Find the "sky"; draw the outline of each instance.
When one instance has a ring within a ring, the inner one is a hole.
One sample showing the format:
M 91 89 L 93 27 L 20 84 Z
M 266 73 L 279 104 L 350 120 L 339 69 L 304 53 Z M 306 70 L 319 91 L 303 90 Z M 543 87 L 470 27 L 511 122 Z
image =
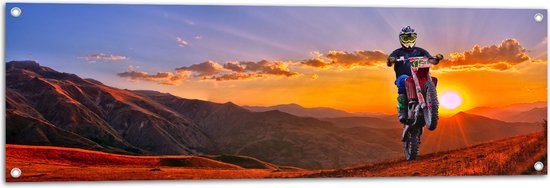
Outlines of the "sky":
M 399 48 L 398 33 L 402 27 L 409 25 L 416 29 L 418 36 L 417 45 L 434 54 L 440 53 L 447 57 L 445 61 L 433 67 L 432 76 L 439 77 L 438 94 L 454 93 L 461 97 L 461 104 L 455 109 L 441 108 L 442 113 L 450 114 L 480 106 L 497 106 L 547 100 L 547 22 L 534 22 L 533 15 L 540 12 L 547 18 L 546 10 L 526 9 L 428 9 L 349 7 L 302 7 L 142 5 L 24 4 L 7 3 L 6 11 L 15 6 L 22 8 L 22 15 L 18 17 L 6 16 L 6 62 L 14 60 L 34 60 L 41 64 L 59 71 L 73 73 L 85 78 L 92 78 L 114 87 L 126 89 L 146 89 L 167 92 L 181 97 L 199 99 L 222 103 L 231 101 L 239 105 L 256 105 L 263 106 L 294 103 L 307 107 L 331 107 L 353 112 L 372 112 L 395 113 L 397 90 L 394 84 L 395 76 L 393 69 L 385 66 L 386 55 Z

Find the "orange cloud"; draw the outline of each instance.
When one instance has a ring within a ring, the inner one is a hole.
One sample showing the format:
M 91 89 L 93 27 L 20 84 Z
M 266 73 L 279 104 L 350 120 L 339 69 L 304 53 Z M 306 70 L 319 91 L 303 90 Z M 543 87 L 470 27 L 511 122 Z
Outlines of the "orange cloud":
M 207 61 L 202 63 L 176 68 L 176 73 L 168 72 L 159 72 L 153 75 L 146 72 L 135 71 L 135 66 L 129 66 L 129 71 L 117 74 L 118 76 L 128 78 L 132 81 L 150 81 L 162 84 L 177 85 L 182 81 L 187 79 L 200 77 L 201 80 L 214 80 L 218 81 L 235 80 L 240 80 L 260 78 L 267 78 L 272 75 L 276 76 L 295 77 L 301 75 L 300 73 L 291 71 L 289 68 L 289 62 L 260 60 L 259 62 L 228 62 L 222 65 L 219 64 L 213 61 Z
M 131 67 L 129 72 L 120 73 L 117 75 L 134 80 L 153 81 L 158 83 L 174 85 L 190 78 L 199 78 L 202 80 L 213 80 L 217 81 L 236 80 L 241 80 L 261 78 L 268 78 L 271 76 L 279 76 L 291 78 L 303 75 L 303 73 L 292 71 L 291 66 L 299 65 L 312 67 L 323 69 L 349 70 L 358 67 L 375 67 L 385 63 L 387 60 L 387 54 L 378 50 L 360 50 L 352 52 L 338 51 L 333 50 L 324 54 L 316 51 L 311 53 L 316 57 L 296 62 L 262 60 L 257 62 L 247 61 L 230 61 L 223 64 L 212 61 L 207 61 L 202 63 L 176 68 L 176 73 L 168 72 L 161 72 L 151 75 L 145 72 L 140 72 L 136 71 Z M 435 70 L 444 71 L 466 71 L 477 70 L 506 71 L 515 70 L 514 66 L 525 62 L 538 63 L 546 63 L 533 60 L 527 55 L 527 50 L 521 46 L 516 39 L 505 39 L 501 44 L 481 47 L 482 46 L 476 45 L 470 50 L 459 53 L 451 53 L 448 58 L 444 60 L 438 65 L 434 67 Z M 115 56 L 109 55 L 98 55 L 97 59 L 108 59 Z M 318 78 L 317 73 L 310 77 L 314 80 Z
M 100 61 L 120 61 L 128 59 L 128 57 L 119 55 L 116 55 L 104 53 L 100 53 L 96 54 L 92 54 L 81 58 L 90 63 L 92 63 Z
M 289 68 L 289 62 L 275 61 L 262 60 L 258 62 L 241 62 L 231 61 L 224 64 L 223 67 L 226 71 L 220 71 L 220 73 L 213 76 L 201 78 L 204 80 L 214 80 L 218 81 L 235 80 L 240 80 L 260 78 L 266 78 L 272 75 L 276 76 L 295 77 L 301 75 L 300 73 L 291 71 Z
M 332 67 L 332 66 L 331 62 L 327 61 L 317 57 L 318 58 L 314 58 L 303 61 L 302 64 L 309 66 L 315 67 L 318 68 L 324 69 Z
M 207 76 L 212 75 L 218 73 L 224 69 L 225 68 L 221 65 L 213 61 L 209 61 L 211 60 L 205 62 L 197 64 L 194 64 L 190 66 L 186 66 L 178 68 L 175 69 L 178 71 L 191 71 L 198 74 L 198 76 Z
M 308 66 L 325 69 L 334 67 L 340 69 L 352 69 L 356 67 L 369 67 L 376 66 L 383 63 L 387 61 L 387 54 L 381 51 L 377 50 L 372 51 L 364 50 L 359 50 L 354 52 L 336 51 L 330 51 L 326 54 L 321 54 L 318 52 L 315 53 L 318 57 L 302 61 L 302 64 Z
M 242 65 L 238 62 L 228 62 L 223 65 L 223 67 L 226 69 L 231 70 L 237 72 L 241 72 L 245 71 L 246 67 L 243 65 Z
M 300 73 L 290 71 L 289 67 L 289 63 L 280 61 L 272 61 L 262 60 L 258 62 L 241 62 L 239 63 L 240 65 L 245 67 L 245 71 L 255 72 L 257 73 L 273 75 L 278 75 L 290 77 L 298 76 L 299 74 Z
M 207 77 L 203 77 L 203 80 L 214 80 L 218 81 L 237 80 L 245 80 L 249 79 L 260 78 L 265 77 L 265 75 L 252 73 L 243 73 L 238 72 L 234 73 L 231 73 L 214 76 Z
M 433 68 L 437 69 L 450 71 L 473 70 L 481 70 L 504 71 L 512 70 L 515 65 L 530 61 L 531 59 L 528 55 L 526 49 L 515 39 L 506 39 L 500 43 L 502 44 L 480 47 L 479 45 L 475 45 L 471 50 L 460 53 L 452 53 L 448 59 L 444 60 L 438 65 Z
M 319 75 L 317 74 L 313 74 L 313 76 L 312 74 L 310 78 L 313 80 L 317 80 L 319 77 Z
M 127 78 L 132 81 L 139 81 L 137 80 L 145 81 L 149 81 L 156 82 L 160 84 L 173 85 L 179 85 L 182 81 L 186 80 L 190 77 L 191 73 L 188 71 L 179 71 L 175 73 L 169 72 L 159 72 L 153 75 L 150 74 L 146 72 L 142 72 L 133 70 L 130 70 L 126 72 L 118 73 L 117 75 L 124 78 Z

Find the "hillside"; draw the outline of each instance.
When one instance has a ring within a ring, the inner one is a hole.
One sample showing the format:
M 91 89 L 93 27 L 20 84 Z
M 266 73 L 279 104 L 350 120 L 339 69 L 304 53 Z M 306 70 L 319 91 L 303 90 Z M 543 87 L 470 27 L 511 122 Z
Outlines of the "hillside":
M 290 171 L 302 171 L 298 168 L 284 167 L 260 161 L 251 157 L 227 156 L 133 156 L 113 154 L 88 150 L 47 146 L 28 146 L 7 144 L 6 149 L 7 182 L 20 181 L 44 181 L 107 180 L 182 179 L 209 179 L 232 178 L 257 178 L 264 177 L 271 172 Z M 15 166 L 22 170 L 23 174 L 20 178 L 11 178 L 8 171 Z
M 532 174 L 547 175 L 547 138 L 545 133 L 539 132 L 530 134 L 473 146 L 466 148 L 444 152 L 434 153 L 420 156 L 417 161 L 391 160 L 341 169 L 320 171 L 300 176 L 301 177 L 374 177 L 399 176 L 454 176 L 477 175 L 509 175 Z M 533 169 L 533 164 L 538 161 L 545 161 L 545 166 L 542 172 L 538 172 Z
M 423 134 L 421 148 L 420 147 L 421 153 L 427 153 L 461 148 L 514 136 L 540 131 L 542 122 L 536 123 L 512 123 L 496 120 L 481 116 L 469 114 L 462 112 L 448 118 L 442 118 L 436 131 L 431 132 L 425 131 L 426 134 Z
M 128 91 L 110 87 L 99 83 L 83 79 L 73 74 L 61 73 L 49 68 L 41 66 L 35 62 L 10 62 L 6 64 L 7 136 L 7 144 L 50 145 L 76 147 L 89 149 L 91 142 L 95 142 L 92 149 L 104 151 L 121 151 L 119 153 L 150 154 L 190 154 L 215 151 L 215 147 L 212 143 L 192 122 L 157 103 Z M 68 139 L 58 140 L 65 137 L 70 138 L 77 137 L 77 139 Z
M 259 163 L 257 159 L 249 158 L 219 157 L 215 160 L 199 156 L 154 156 L 142 157 L 118 155 L 79 149 L 60 148 L 56 147 L 6 145 L 6 173 L 13 167 L 21 168 L 23 173 L 20 178 L 12 178 L 7 174 L 7 182 L 22 181 L 112 180 L 153 180 L 176 179 L 220 179 L 265 178 L 342 177 L 418 176 L 444 176 L 487 175 L 491 174 L 502 175 L 538 174 L 547 174 L 547 166 L 540 172 L 534 171 L 533 164 L 537 161 L 546 161 L 547 154 L 546 135 L 540 132 L 510 138 L 450 151 L 421 155 L 417 161 L 405 161 L 401 159 L 388 160 L 374 163 L 369 163 L 341 169 L 309 170 L 304 170 L 288 167 L 283 167 L 263 162 Z M 250 161 L 257 161 L 250 167 Z M 242 163 L 248 161 L 246 165 Z
M 385 141 L 391 138 L 397 138 L 400 133 L 396 132 L 378 134 L 370 134 L 371 130 L 364 129 L 353 131 L 349 129 L 333 125 L 332 123 L 312 118 L 297 117 L 290 114 L 278 111 L 252 112 L 232 103 L 218 104 L 197 100 L 185 99 L 168 94 L 151 91 L 135 91 L 148 97 L 191 119 L 213 140 L 223 153 L 237 155 L 251 156 L 270 163 L 313 169 L 343 167 L 366 162 L 375 161 L 397 156 L 401 153 L 401 147 L 397 144 L 389 144 Z

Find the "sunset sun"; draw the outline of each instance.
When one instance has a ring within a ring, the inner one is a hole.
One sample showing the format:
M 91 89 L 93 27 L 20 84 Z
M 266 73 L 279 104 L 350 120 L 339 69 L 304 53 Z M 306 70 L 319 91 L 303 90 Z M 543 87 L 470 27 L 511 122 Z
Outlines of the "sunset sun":
M 440 105 L 445 108 L 451 110 L 455 109 L 461 105 L 462 104 L 462 100 L 461 96 L 457 93 L 453 91 L 447 91 L 449 92 L 444 92 L 440 97 Z

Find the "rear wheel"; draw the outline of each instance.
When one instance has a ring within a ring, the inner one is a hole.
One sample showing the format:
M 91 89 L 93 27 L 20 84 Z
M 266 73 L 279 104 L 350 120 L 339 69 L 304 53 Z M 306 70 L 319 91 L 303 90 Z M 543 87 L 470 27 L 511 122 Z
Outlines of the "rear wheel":
M 428 130 L 432 131 L 436 129 L 438 122 L 438 108 L 439 104 L 438 102 L 436 89 L 434 84 L 432 81 L 428 81 L 424 86 L 425 96 L 426 106 L 423 110 L 424 120 L 428 129 Z
M 405 136 L 404 147 L 405 156 L 406 160 L 416 160 L 417 158 L 419 145 L 420 143 L 420 133 L 418 129 L 416 128 L 411 128 L 406 134 Z

